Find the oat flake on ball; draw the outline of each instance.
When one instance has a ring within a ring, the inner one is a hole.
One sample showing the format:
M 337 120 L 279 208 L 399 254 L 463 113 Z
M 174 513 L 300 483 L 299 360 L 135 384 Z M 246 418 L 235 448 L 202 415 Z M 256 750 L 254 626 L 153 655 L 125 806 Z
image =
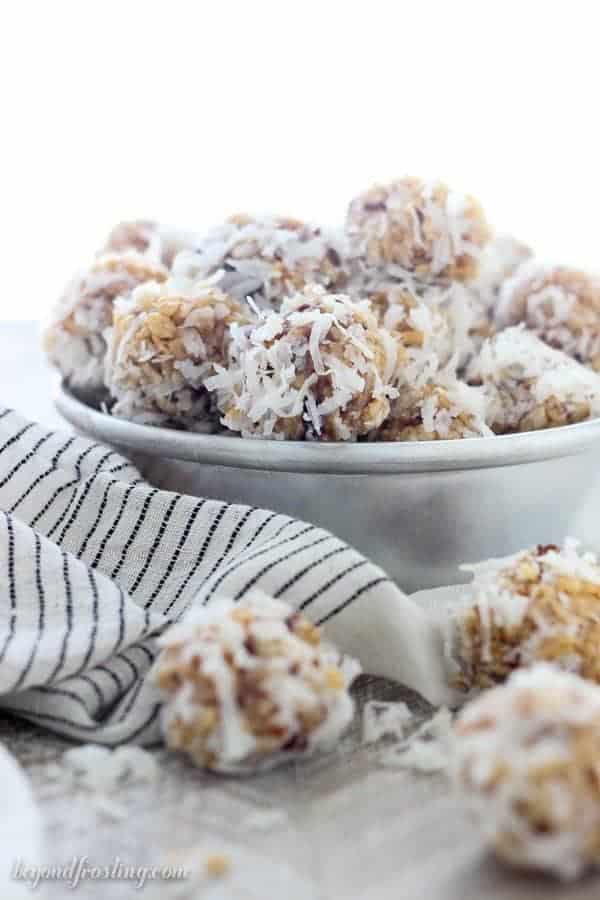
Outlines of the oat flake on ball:
M 398 345 L 390 333 L 379 327 L 368 301 L 354 302 L 344 295 L 327 293 L 322 287 L 312 285 L 282 303 L 281 312 L 268 314 L 256 325 L 233 327 L 228 366 L 216 366 L 217 374 L 207 381 L 208 388 L 216 392 L 223 425 L 246 436 L 277 439 L 351 441 L 379 426 L 388 414 L 390 397 L 396 393 L 391 384 L 397 361 Z
M 210 231 L 206 237 L 200 240 L 193 251 L 183 252 L 174 262 L 174 270 L 177 275 L 208 278 L 219 273 L 219 286 L 236 299 L 242 300 L 249 296 L 263 309 L 277 309 L 283 299 L 295 293 L 309 283 L 318 284 L 332 291 L 343 289 L 347 280 L 342 237 L 328 230 L 295 219 L 275 216 L 257 217 L 238 215 Z
M 334 648 L 322 640 L 319 629 L 291 607 L 256 590 L 237 603 L 225 598 L 216 599 L 210 606 L 193 610 L 185 621 L 173 627 L 158 641 L 162 648 L 156 667 L 156 681 L 163 694 L 162 728 L 169 748 L 186 752 L 199 766 L 223 772 L 249 772 L 334 748 L 353 717 L 354 705 L 347 688 L 361 669 L 356 660 L 342 658 Z
M 101 256 L 86 270 L 77 275 L 70 283 L 53 310 L 52 317 L 44 335 L 44 346 L 50 361 L 72 386 L 89 390 L 100 390 L 103 385 L 104 360 L 106 353 L 105 331 L 112 323 L 115 297 L 128 295 L 136 286 L 147 281 L 163 282 L 168 276 L 168 271 L 161 263 L 155 262 L 135 251 L 129 250 L 121 253 L 108 253 Z
M 565 880 L 579 876 L 590 866 L 600 863 L 600 686 L 541 662 L 530 669 L 517 672 L 503 685 L 486 692 L 466 706 L 459 715 L 455 727 L 453 772 L 456 785 L 481 827 L 484 837 L 500 858 L 518 867 L 544 871 Z
M 248 311 L 210 282 L 182 282 L 172 279 L 163 284 L 151 283 L 140 286 L 130 297 L 115 304 L 114 325 L 110 332 L 105 375 L 106 383 L 115 402 L 111 409 L 113 415 L 141 423 L 181 427 L 191 430 L 205 430 L 210 419 L 211 401 L 204 384 L 217 365 L 225 364 L 232 323 L 242 324 L 249 321 Z
M 351 258 L 365 269 L 380 269 L 392 277 L 406 277 L 428 282 L 468 281 L 477 275 L 480 255 L 491 235 L 480 205 L 472 197 L 453 192 L 441 181 L 427 182 L 415 177 L 407 177 L 385 184 L 377 184 L 350 202 L 346 224 Z

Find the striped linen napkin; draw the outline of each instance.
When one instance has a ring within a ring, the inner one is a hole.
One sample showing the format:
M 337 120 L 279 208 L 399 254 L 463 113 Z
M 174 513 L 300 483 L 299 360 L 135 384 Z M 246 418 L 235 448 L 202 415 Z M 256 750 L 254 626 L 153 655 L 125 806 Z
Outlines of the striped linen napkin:
M 128 461 L 109 448 L 71 434 L 49 431 L 11 411 L 0 407 L 0 707 L 74 739 L 114 745 L 125 742 L 152 743 L 160 739 L 159 718 L 160 698 L 148 674 L 156 655 L 156 638 L 193 605 L 210 603 L 218 594 L 238 599 L 255 586 L 303 610 L 343 650 L 360 658 L 365 671 L 394 678 L 437 702 L 444 699 L 443 663 L 426 615 L 383 572 L 354 549 L 322 529 L 274 512 L 160 491 L 148 484 Z

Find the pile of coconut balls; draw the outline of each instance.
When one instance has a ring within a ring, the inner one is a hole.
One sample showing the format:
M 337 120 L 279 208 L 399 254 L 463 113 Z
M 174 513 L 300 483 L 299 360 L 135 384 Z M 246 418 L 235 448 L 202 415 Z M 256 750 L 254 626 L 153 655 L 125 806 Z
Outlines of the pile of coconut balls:
M 600 403 L 600 279 L 583 271 L 539 262 L 528 247 L 513 238 L 493 233 L 478 202 L 437 182 L 407 177 L 368 189 L 350 202 L 344 228 L 332 230 L 283 217 L 234 216 L 202 237 L 143 220 L 117 225 L 92 263 L 73 278 L 56 305 L 44 338 L 47 354 L 72 389 L 116 416 L 139 423 L 196 431 L 217 431 L 264 439 L 328 441 L 404 441 L 467 438 L 534 430 L 578 422 L 599 414 Z

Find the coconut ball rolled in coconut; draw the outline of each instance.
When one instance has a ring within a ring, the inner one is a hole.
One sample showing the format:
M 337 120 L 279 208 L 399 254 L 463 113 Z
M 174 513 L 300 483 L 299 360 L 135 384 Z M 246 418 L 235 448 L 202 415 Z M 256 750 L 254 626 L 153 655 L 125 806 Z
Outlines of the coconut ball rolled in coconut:
M 506 329 L 484 342 L 479 354 L 469 366 L 467 377 L 470 383 L 483 385 L 488 399 L 488 423 L 496 434 L 536 430 L 576 423 L 600 413 L 600 376 L 563 353 L 548 346 L 534 334 L 521 326 Z
M 110 252 L 120 253 L 129 250 L 133 250 L 157 260 L 170 267 L 176 255 L 182 251 L 193 247 L 197 239 L 194 234 L 170 226 L 164 225 L 152 220 L 132 220 L 118 223 L 111 231 L 106 240 L 101 253 Z
M 472 316 L 472 321 L 469 331 L 469 337 L 472 351 L 470 355 L 471 359 L 480 350 L 484 340 L 492 336 L 500 329 L 496 319 L 496 312 L 502 287 L 524 262 L 532 256 L 532 251 L 527 245 L 506 234 L 497 234 L 482 251 L 479 275 L 468 286 Z
M 434 304 L 429 305 L 409 292 L 394 288 L 388 290 L 387 307 L 381 323 L 383 328 L 391 332 L 404 352 L 400 354 L 399 361 L 400 365 L 405 365 L 410 361 L 418 367 L 420 362 L 433 353 L 441 366 L 445 365 L 452 357 L 455 345 L 455 338 L 450 317 L 445 310 Z
M 389 413 L 389 397 L 396 395 L 391 380 L 397 363 L 398 345 L 390 333 L 379 327 L 367 301 L 354 302 L 344 295 L 327 293 L 322 287 L 312 285 L 282 303 L 281 312 L 268 314 L 256 325 L 233 328 L 228 368 L 217 366 L 217 374 L 207 382 L 208 389 L 216 392 L 223 425 L 248 437 L 303 440 L 353 441 L 377 427 Z
M 105 331 L 112 323 L 115 297 L 128 295 L 137 286 L 148 281 L 162 282 L 168 277 L 168 271 L 164 266 L 134 251 L 127 251 L 122 253 L 108 253 L 100 257 L 87 269 L 76 276 L 69 284 L 54 309 L 43 339 L 45 350 L 50 361 L 73 387 L 94 391 L 102 388 L 106 348 Z
M 503 285 L 496 313 L 496 320 L 501 328 L 523 322 L 548 344 L 563 351 L 575 359 L 595 369 L 600 371 L 600 278 L 582 271 L 562 266 L 547 265 L 532 260 L 520 267 L 510 279 Z
M 174 263 L 174 273 L 187 277 L 209 278 L 219 273 L 219 287 L 239 301 L 250 295 L 258 306 L 265 309 L 277 309 L 284 298 L 294 294 L 310 283 L 320 285 L 334 292 L 345 287 L 347 277 L 343 237 L 331 231 L 295 219 L 275 216 L 259 217 L 237 215 L 210 231 L 208 235 L 199 241 L 193 251 L 182 253 Z
M 491 234 L 479 203 L 471 197 L 454 192 L 440 181 L 427 182 L 415 177 L 406 177 L 386 184 L 377 184 L 351 201 L 346 222 L 350 257 L 363 269 L 385 271 L 389 277 L 412 278 L 427 282 L 469 281 L 477 275 L 481 253 Z
M 494 315 L 501 291 L 505 283 L 512 278 L 524 263 L 532 258 L 533 252 L 529 246 L 509 234 L 500 233 L 495 235 L 482 251 L 478 276 L 470 286 L 480 300 L 485 309 Z
M 494 330 L 489 317 L 476 294 L 457 280 L 448 285 L 434 285 L 391 283 L 380 284 L 376 290 L 366 293 L 383 326 L 394 334 L 402 346 L 407 348 L 409 356 L 418 358 L 431 351 L 436 353 L 440 366 L 448 366 L 455 371 L 462 371 L 478 352 L 485 338 L 493 334 Z
M 370 434 L 370 439 L 380 441 L 414 441 L 449 440 L 489 436 L 493 434 L 485 422 L 485 401 L 481 392 L 445 373 L 440 373 L 436 378 L 421 385 L 399 386 L 399 396 L 391 402 L 390 414 L 378 430 Z
M 181 427 L 191 430 L 206 430 L 210 422 L 211 400 L 204 384 L 207 378 L 214 373 L 216 365 L 223 365 L 226 361 L 232 323 L 242 324 L 249 321 L 249 316 L 242 306 L 210 282 L 182 283 L 170 278 L 166 283 L 147 283 L 136 289 L 129 298 L 116 302 L 113 327 L 108 335 L 108 351 L 106 361 L 106 383 L 115 402 L 111 409 L 113 415 L 142 423 Z
M 391 287 L 387 290 L 387 304 L 382 320 L 382 326 L 392 333 L 405 352 L 399 356 L 400 371 L 398 375 L 400 381 L 414 382 L 425 368 L 430 368 L 430 356 L 435 355 L 438 367 L 453 371 L 463 367 L 474 353 L 471 331 L 474 323 L 473 305 L 469 293 L 458 282 L 448 287 L 428 286 L 417 292 L 403 288 Z
M 455 784 L 471 812 L 480 824 L 485 840 L 504 861 L 517 867 L 543 871 L 565 880 L 573 879 L 600 862 L 600 780 L 598 776 L 598 761 L 600 757 L 600 686 L 541 662 L 533 668 L 517 672 L 504 684 L 486 692 L 466 706 L 459 715 L 455 727 L 453 773 Z
M 488 561 L 462 568 L 475 574 L 473 580 L 456 606 L 451 608 L 447 625 L 446 654 L 451 666 L 457 666 L 456 686 L 464 691 L 478 690 L 502 681 L 516 668 L 530 666 L 539 661 L 546 661 L 600 683 L 600 567 L 595 553 L 579 553 L 576 541 L 567 540 L 562 548 L 554 545 L 541 545 L 506 558 Z
M 333 748 L 353 718 L 354 705 L 347 688 L 361 668 L 354 660 L 343 660 L 334 647 L 322 640 L 320 630 L 286 604 L 255 590 L 237 603 L 221 597 L 207 607 L 193 610 L 183 622 L 174 626 L 158 641 L 162 648 L 155 670 L 156 682 L 163 693 L 162 728 L 169 748 L 187 753 L 197 765 L 217 771 L 250 771 L 272 766 Z

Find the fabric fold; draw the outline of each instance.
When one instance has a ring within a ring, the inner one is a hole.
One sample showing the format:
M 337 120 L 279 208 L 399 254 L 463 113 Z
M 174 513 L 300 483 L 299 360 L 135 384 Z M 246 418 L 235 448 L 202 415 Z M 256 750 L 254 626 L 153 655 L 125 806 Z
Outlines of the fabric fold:
M 146 483 L 132 464 L 113 449 L 67 433 L 49 431 L 6 409 L 0 409 L 0 707 L 74 739 L 114 744 L 130 741 L 149 743 L 159 740 L 159 698 L 149 674 L 156 655 L 155 638 L 196 604 L 207 604 L 222 594 L 237 600 L 256 587 L 302 610 L 344 650 L 359 657 L 367 671 L 397 679 L 437 703 L 447 697 L 443 666 L 430 618 L 379 569 L 357 551 L 323 529 L 271 511 L 161 491 Z

